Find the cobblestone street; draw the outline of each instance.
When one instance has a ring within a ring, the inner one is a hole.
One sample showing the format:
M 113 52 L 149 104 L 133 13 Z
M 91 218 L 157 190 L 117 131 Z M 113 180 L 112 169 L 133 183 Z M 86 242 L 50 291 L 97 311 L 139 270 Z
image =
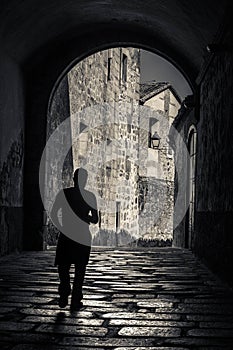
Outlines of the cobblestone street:
M 45 349 L 54 350 L 90 349 L 145 350 L 184 350 L 189 349 L 208 350 L 233 349 L 233 295 L 229 289 L 221 284 L 205 267 L 199 263 L 189 251 L 172 248 L 155 248 L 113 249 L 93 248 L 87 270 L 84 288 L 84 306 L 80 311 L 71 313 L 68 306 L 64 309 L 59 309 L 57 292 L 58 282 L 57 268 L 53 266 L 55 251 L 37 252 L 27 252 L 23 254 L 12 255 L 1 258 L 0 277 L 0 350 L 12 349 L 17 350 Z

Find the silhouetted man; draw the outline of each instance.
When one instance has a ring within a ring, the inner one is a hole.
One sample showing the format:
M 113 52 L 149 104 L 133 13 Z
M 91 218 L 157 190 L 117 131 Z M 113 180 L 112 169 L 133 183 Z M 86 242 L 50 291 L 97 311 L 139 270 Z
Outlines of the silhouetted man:
M 55 265 L 58 265 L 58 270 L 60 281 L 59 289 L 58 289 L 60 297 L 58 305 L 62 308 L 68 305 L 68 297 L 71 293 L 70 278 L 69 272 L 71 264 L 75 264 L 75 273 L 72 291 L 71 306 L 71 310 L 77 310 L 83 305 L 81 301 L 83 297 L 82 289 L 86 268 L 89 258 L 91 247 L 91 236 L 89 228 L 89 223 L 98 223 L 98 215 L 95 195 L 84 189 L 87 179 L 87 170 L 80 168 L 75 171 L 73 179 L 74 183 L 74 187 L 67 188 L 59 192 L 56 198 L 51 211 L 51 217 L 53 222 L 60 231 L 56 252 Z M 62 213 L 60 221 L 59 219 L 59 213 L 60 209 Z

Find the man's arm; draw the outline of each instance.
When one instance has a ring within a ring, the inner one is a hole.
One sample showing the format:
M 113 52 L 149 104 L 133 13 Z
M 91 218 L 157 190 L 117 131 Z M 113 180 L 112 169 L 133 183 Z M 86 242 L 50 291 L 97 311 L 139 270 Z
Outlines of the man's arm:
M 91 202 L 92 202 L 91 205 L 90 209 L 91 213 L 91 216 L 90 214 L 88 215 L 89 221 L 89 222 L 94 224 L 98 223 L 99 220 L 97 208 L 97 204 L 96 199 L 94 195 L 92 195 Z

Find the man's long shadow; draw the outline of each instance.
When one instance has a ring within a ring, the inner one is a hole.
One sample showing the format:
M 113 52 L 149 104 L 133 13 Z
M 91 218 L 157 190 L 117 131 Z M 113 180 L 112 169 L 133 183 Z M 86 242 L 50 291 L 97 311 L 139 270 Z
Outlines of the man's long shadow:
M 79 317 L 79 312 L 82 310 L 77 310 L 75 311 L 70 311 L 69 315 L 64 311 L 59 311 L 56 315 L 55 321 L 53 324 L 53 333 L 55 337 L 60 336 L 63 332 L 63 336 L 66 332 L 64 331 L 64 327 L 69 324 L 65 322 L 66 317 L 72 316 L 70 317 L 75 317 L 76 321 Z
M 64 329 L 65 323 L 66 313 L 64 311 L 60 311 L 56 314 L 56 318 L 55 321 L 53 325 L 53 332 L 57 334 L 58 333 L 62 333 L 60 332 Z
M 63 323 L 64 319 L 65 321 L 66 313 L 63 311 L 59 311 L 56 316 L 55 322 L 55 326 L 56 325 Z
M 56 334 L 56 331 L 61 330 L 64 325 L 66 325 L 65 318 L 66 320 L 67 314 L 65 311 L 59 311 L 56 315 L 56 317 L 53 328 L 53 329 Z M 80 310 L 70 311 L 69 315 L 72 317 L 73 316 L 75 316 L 77 318 L 79 316 L 79 312 L 83 310 L 83 308 L 80 308 Z

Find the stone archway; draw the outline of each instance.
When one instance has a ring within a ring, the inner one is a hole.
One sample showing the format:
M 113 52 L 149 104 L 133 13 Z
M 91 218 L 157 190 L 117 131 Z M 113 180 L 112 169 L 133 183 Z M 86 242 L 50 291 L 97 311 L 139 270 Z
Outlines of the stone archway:
M 196 86 L 196 79 L 202 64 L 201 54 L 203 47 L 208 43 L 216 29 L 216 25 L 219 21 L 219 14 L 222 19 L 224 10 L 223 6 L 210 9 L 208 3 L 208 11 L 212 12 L 213 21 L 201 41 L 195 30 L 191 31 L 193 40 L 190 40 L 190 35 L 186 37 L 190 23 L 185 13 L 183 19 L 180 23 L 180 27 L 174 26 L 178 30 L 177 35 L 182 37 L 181 32 L 185 36 L 181 46 L 177 45 L 174 33 L 169 29 L 173 25 L 166 22 L 166 15 L 164 19 L 165 27 L 161 27 L 160 16 L 164 17 L 164 13 L 160 14 L 153 6 L 155 16 L 153 21 L 148 20 L 154 18 L 145 13 L 139 26 L 138 21 L 132 22 L 132 17 L 127 15 L 127 22 L 124 16 L 125 10 L 123 4 L 118 5 L 123 7 L 119 21 L 103 18 L 102 8 L 94 8 L 100 20 L 97 24 L 90 14 L 87 18 L 87 22 L 81 22 L 77 28 L 77 21 L 66 22 L 72 26 L 63 30 L 57 22 L 54 27 L 59 28 L 59 33 L 53 32 L 49 38 L 38 35 L 41 40 L 30 45 L 31 36 L 24 46 L 20 45 L 22 50 L 19 54 L 19 58 L 23 75 L 25 91 L 25 137 L 24 188 L 25 192 L 24 199 L 24 249 L 43 249 L 43 238 L 40 232 L 44 222 L 43 213 L 43 207 L 40 197 L 38 182 L 38 172 L 40 160 L 46 140 L 46 119 L 48 102 L 52 90 L 64 71 L 82 59 L 99 50 L 116 46 L 139 46 L 160 54 L 178 67 L 195 90 Z M 141 16 L 142 8 L 138 8 L 135 13 Z M 200 20 L 200 26 L 205 22 L 205 15 Z M 45 20 L 49 20 L 52 15 L 49 11 Z M 196 22 L 200 12 L 193 14 Z M 14 55 L 17 51 L 16 44 L 14 46 Z M 26 48 L 31 48 L 27 52 Z M 195 41 L 196 46 L 192 45 Z
M 46 219 L 44 215 L 42 202 L 40 197 L 38 173 L 41 156 L 46 143 L 47 108 L 50 101 L 56 88 L 64 76 L 73 66 L 92 53 L 97 52 L 104 48 L 109 48 L 124 45 L 122 46 L 140 47 L 148 49 L 152 52 L 159 52 L 153 46 L 150 38 L 140 35 L 136 32 L 129 31 L 125 33 L 119 31 L 117 39 L 113 34 L 113 38 L 109 38 L 106 33 L 108 40 L 104 44 L 100 33 L 96 33 L 98 40 L 93 40 L 97 38 L 90 37 L 90 42 L 82 37 L 80 43 L 79 50 L 73 48 L 68 48 L 67 55 L 63 57 L 59 54 L 56 61 L 54 56 L 55 52 L 48 50 L 47 54 L 40 63 L 31 61 L 24 65 L 24 71 L 26 79 L 27 90 L 26 101 L 27 106 L 25 128 L 26 137 L 25 158 L 24 185 L 26 190 L 24 200 L 25 215 L 24 226 L 24 249 L 39 249 L 43 249 L 44 245 L 43 240 L 43 229 Z M 193 90 L 196 84 L 192 78 L 192 70 L 190 70 L 191 75 L 184 74 L 190 83 L 191 81 Z M 182 69 L 180 73 L 185 73 Z M 179 64 L 175 64 L 180 68 Z

